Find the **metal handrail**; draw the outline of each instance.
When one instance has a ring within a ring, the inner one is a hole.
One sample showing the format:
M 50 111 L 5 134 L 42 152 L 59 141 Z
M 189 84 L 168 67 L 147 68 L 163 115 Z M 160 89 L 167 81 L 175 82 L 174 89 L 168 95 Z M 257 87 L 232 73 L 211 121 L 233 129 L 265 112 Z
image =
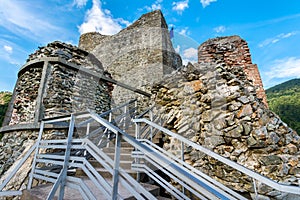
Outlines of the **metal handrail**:
M 91 116 L 97 121 L 108 128 L 112 131 L 118 133 L 122 135 L 122 139 L 124 140 L 134 147 L 135 149 L 140 151 L 149 156 L 154 160 L 156 160 L 158 164 L 159 163 L 161 168 L 165 168 L 169 171 L 176 172 L 176 176 L 181 180 L 184 182 L 189 183 L 192 187 L 196 187 L 197 189 L 201 191 L 201 185 L 204 185 L 204 183 L 191 174 L 190 174 L 181 166 L 175 163 L 170 162 L 165 156 L 165 155 L 159 153 L 150 148 L 126 133 L 119 128 L 111 124 L 104 119 L 99 117 L 95 114 L 91 112 Z M 223 194 L 216 190 L 212 187 L 205 185 L 206 186 L 206 190 L 210 190 L 207 192 L 210 193 L 220 197 L 222 199 L 228 199 Z M 212 196 L 209 197 L 212 198 Z
M 97 184 L 98 189 L 106 193 L 106 197 L 114 199 L 119 197 L 117 184 L 120 183 L 129 188 L 130 192 L 140 199 L 145 198 L 138 195 L 143 194 L 150 199 L 156 199 L 152 195 L 139 184 L 119 166 L 120 148 L 120 140 L 123 139 L 133 147 L 147 157 L 157 167 L 161 168 L 171 175 L 176 173 L 176 178 L 184 184 L 186 188 L 191 188 L 191 191 L 199 191 L 200 186 L 209 192 L 204 193 L 199 192 L 205 196 L 212 194 L 209 198 L 219 197 L 217 198 L 228 199 L 226 192 L 234 196 L 231 192 L 225 191 L 227 189 L 220 183 L 216 184 L 212 180 L 209 184 L 197 178 L 200 174 L 192 170 L 190 166 L 171 156 L 151 143 L 144 144 L 143 141 L 138 140 L 128 134 L 120 128 L 93 112 L 90 112 L 79 115 L 74 115 L 74 119 L 91 118 L 101 126 L 105 127 L 116 135 L 115 156 L 113 160 L 87 138 L 81 139 L 72 139 L 70 145 L 70 149 L 83 149 L 93 156 L 107 171 L 113 175 L 113 186 L 107 185 L 105 180 L 96 171 L 91 165 L 85 157 L 70 156 L 67 160 L 62 156 L 54 156 L 48 155 L 44 157 L 36 151 L 39 158 L 34 158 L 35 162 L 51 162 L 64 167 L 67 161 L 68 167 L 81 167 L 91 180 Z M 280 191 L 296 194 L 300 194 L 299 187 L 285 185 L 278 183 L 251 170 L 241 165 L 223 157 L 181 136 L 146 119 L 134 119 L 133 122 L 138 123 L 145 123 L 158 130 L 178 139 L 184 144 L 200 151 L 226 164 L 271 187 Z M 32 172 L 33 177 L 48 181 L 55 183 L 60 176 L 56 173 L 46 172 L 44 176 L 42 171 L 34 168 Z M 53 147 L 67 149 L 66 139 L 62 140 L 52 140 L 44 141 L 40 140 L 41 145 L 48 143 L 45 147 Z M 87 186 L 74 179 L 71 184 L 68 180 L 70 180 L 69 176 L 60 178 L 65 179 L 65 186 L 78 187 L 80 191 L 85 190 Z M 64 121 L 69 121 L 72 117 L 64 117 L 42 121 L 42 126 L 40 132 L 42 134 L 45 123 L 50 123 Z M 38 148 L 38 141 L 30 150 L 22 160 L 23 164 L 36 148 Z M 156 177 L 151 170 L 144 165 L 137 164 L 136 166 L 143 168 L 154 178 Z M 0 185 L 1 191 L 9 181 L 8 179 Z M 90 194 L 87 190 L 85 196 L 89 199 Z M 216 185 L 219 189 L 212 187 L 209 185 Z M 55 161 L 50 159 L 55 157 Z M 179 196 L 184 195 L 184 191 Z M 18 165 L 19 170 L 22 167 Z M 15 169 L 14 174 L 18 171 Z M 0 196 L 4 194 L 3 191 Z M 220 189 L 224 191 L 224 194 Z
M 15 167 L 1 184 L 0 187 L 0 196 L 6 196 L 20 195 L 23 193 L 20 191 L 2 191 L 4 188 L 15 175 L 19 169 L 20 169 L 37 147 L 38 143 L 36 142 L 35 144 L 31 146 L 31 147 L 24 156 Z M 2 192 L 2 195 L 1 194 Z
M 62 147 L 64 150 L 65 146 L 61 143 L 66 141 L 62 140 L 59 141 L 57 140 L 52 140 L 52 142 L 56 143 L 56 142 L 61 144 L 56 144 L 41 146 L 38 145 L 41 144 L 45 142 L 46 141 L 40 140 L 42 139 L 42 135 L 45 124 L 49 123 L 48 124 L 66 121 L 72 120 L 71 119 L 73 115 L 76 119 L 84 118 L 89 117 L 90 118 L 89 110 L 85 112 L 75 113 L 61 116 L 57 117 L 52 117 L 43 119 L 41 122 L 41 127 L 40 129 L 38 138 L 36 143 L 32 146 L 21 160 L 17 164 L 13 169 L 5 180 L 1 183 L 0 188 L 0 196 L 13 196 L 20 195 L 23 193 L 20 191 L 2 191 L 5 187 L 11 180 L 16 174 L 17 172 L 22 166 L 34 151 L 36 155 L 40 155 L 38 153 L 38 147 L 41 148 L 57 148 Z M 118 106 L 108 111 L 101 114 L 100 115 L 101 117 L 105 117 L 106 115 L 110 114 L 115 111 L 131 105 L 137 101 L 138 100 L 134 99 L 128 102 Z M 135 112 L 135 108 L 133 109 L 128 109 L 128 111 L 118 120 L 123 120 L 121 119 L 128 116 L 126 115 L 131 115 Z M 28 189 L 30 189 L 32 184 L 32 181 L 34 170 L 32 170 L 29 180 L 28 185 Z M 37 159 L 35 155 L 33 162 L 33 167 L 35 164 Z M 85 122 L 81 122 L 79 126 L 84 126 Z M 72 127 L 71 126 L 69 132 L 74 128 Z M 90 123 L 89 119 L 86 123 L 86 124 Z M 64 159 L 67 161 L 70 159 Z M 65 177 L 61 178 L 65 180 Z M 49 177 L 47 180 L 51 180 Z M 74 146 L 73 144 L 72 149 Z M 52 194 L 51 197 L 53 196 Z
M 146 139 L 140 139 L 138 140 L 144 143 L 148 146 L 152 146 L 150 147 L 164 154 L 165 155 L 169 158 L 171 162 L 175 162 L 179 163 L 192 173 L 195 173 L 195 175 L 200 177 L 201 178 L 205 179 L 205 180 L 210 182 L 221 189 L 225 190 L 229 189 L 228 188 L 219 182 L 213 179 L 204 173 L 193 167 L 182 160 L 177 158 L 177 157 L 169 152 L 168 152 L 150 141 Z M 242 199 L 245 198 L 239 195 L 239 194 L 235 194 L 235 195 L 238 199 Z
M 206 148 L 187 139 L 171 131 L 152 122 L 144 118 L 140 119 L 133 119 L 134 122 L 139 123 L 146 123 L 161 131 L 170 136 L 174 137 L 188 146 L 190 146 L 197 150 L 201 151 L 207 155 L 212 157 L 233 168 L 251 177 L 256 180 L 258 180 L 263 183 L 279 191 L 284 192 L 295 194 L 300 194 L 300 190 L 299 187 L 295 186 L 285 185 L 274 181 L 245 167 L 222 156 Z
M 125 184 L 130 191 L 136 196 L 140 199 L 144 198 L 140 196 L 134 189 L 129 189 L 132 188 L 126 182 L 123 177 L 126 177 L 127 180 L 128 178 L 132 184 L 135 180 L 127 174 L 118 166 L 117 167 L 112 163 L 117 161 L 118 160 L 116 155 L 115 157 L 115 161 L 110 160 L 108 156 L 103 160 L 110 161 L 110 165 L 104 164 L 102 159 L 95 159 L 99 162 L 102 162 L 103 166 L 106 166 L 106 169 L 112 173 L 113 177 L 117 177 L 112 189 L 112 197 L 113 199 L 117 198 L 117 187 L 114 187 L 120 182 L 121 184 Z M 90 142 L 86 137 L 83 142 L 85 145 L 89 145 L 89 147 L 86 147 L 85 150 L 96 158 L 98 153 L 102 151 L 96 146 Z M 52 144 L 44 146 L 45 147 L 52 147 L 54 148 L 56 144 L 58 148 L 65 148 L 58 140 L 50 141 L 52 140 L 43 142 L 44 143 L 48 142 Z M 87 114 L 78 115 L 75 117 L 80 118 L 92 118 L 96 121 L 99 121 L 96 119 L 100 118 L 98 114 L 92 113 L 95 115 Z M 154 197 L 147 191 L 141 186 L 137 185 L 134 185 L 134 188 L 139 190 L 146 194 L 148 199 L 154 199 Z M 64 163 L 61 161 L 39 160 L 37 161 L 53 163 L 61 165 Z M 107 124 L 100 123 L 100 125 L 109 128 L 108 124 L 109 125 L 113 125 L 109 122 L 107 122 Z M 55 122 L 65 120 L 69 120 L 69 118 L 62 118 L 61 120 L 57 119 L 54 119 Z M 118 131 L 112 130 L 110 131 L 114 132 L 118 138 Z M 78 143 L 76 148 L 82 148 Z M 96 149 L 93 154 L 93 152 L 91 146 L 95 149 Z M 70 166 L 74 165 L 74 163 L 70 163 L 69 167 Z M 52 123 L 54 121 L 52 120 L 48 122 Z M 79 141 L 77 140 L 72 140 L 77 142 Z M 89 168 L 92 169 L 91 165 Z M 122 177 L 120 177 L 118 176 L 122 175 Z M 138 184 L 137 181 L 136 184 Z M 61 140 L 64 141 L 66 140 Z M 150 197 L 152 196 L 153 198 Z

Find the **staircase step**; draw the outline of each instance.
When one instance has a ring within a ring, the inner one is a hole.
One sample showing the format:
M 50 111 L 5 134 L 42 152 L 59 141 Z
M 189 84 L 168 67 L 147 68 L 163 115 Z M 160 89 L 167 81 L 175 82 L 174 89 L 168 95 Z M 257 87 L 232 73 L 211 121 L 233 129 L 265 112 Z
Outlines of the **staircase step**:
M 161 196 L 156 196 L 157 200 L 172 200 L 172 198 L 165 197 Z
M 129 153 L 130 153 L 134 150 L 133 149 L 132 147 L 122 147 L 120 150 L 122 155 L 122 153 L 126 153 L 124 154 Z M 111 146 L 107 148 L 104 148 L 101 150 L 105 153 L 115 153 L 115 147 L 111 147 Z
M 132 160 L 120 160 L 120 167 L 124 169 L 131 169 Z M 89 161 L 94 168 L 102 168 L 102 165 L 95 160 L 91 160 Z
M 127 161 L 126 160 L 130 161 L 134 160 L 133 159 L 131 155 L 131 153 L 126 153 L 128 152 L 124 153 L 121 153 L 121 160 Z M 106 155 L 107 155 L 112 159 L 114 160 L 114 157 L 115 153 L 106 153 Z
M 21 197 L 22 200 L 42 200 L 46 199 L 52 188 L 53 184 L 44 184 L 46 185 L 41 185 L 33 188 L 29 190 L 23 190 L 23 193 Z M 64 200 L 82 200 L 83 198 L 78 190 L 67 187 L 66 187 L 65 191 Z M 84 179 L 84 181 L 89 189 L 90 189 L 96 198 L 98 200 L 104 200 L 106 199 L 104 195 L 95 186 L 90 180 Z M 123 198 L 127 200 L 131 200 L 135 199 L 132 195 L 128 190 L 128 189 L 119 184 L 119 192 Z M 141 183 L 142 186 L 151 193 L 155 196 L 158 196 L 160 191 L 158 186 L 148 184 L 144 183 Z M 107 179 L 107 181 L 111 184 L 112 184 L 112 180 L 111 179 Z M 54 198 L 55 199 L 57 199 L 58 195 L 58 191 Z
M 102 177 L 111 179 L 112 178 L 112 174 L 107 170 L 101 167 L 97 167 L 99 168 L 95 168 L 96 170 Z M 137 175 L 137 171 L 130 169 L 125 169 L 121 168 L 132 177 L 135 179 L 136 179 Z M 75 176 L 78 177 L 85 177 L 86 175 L 82 169 L 76 169 L 76 171 Z

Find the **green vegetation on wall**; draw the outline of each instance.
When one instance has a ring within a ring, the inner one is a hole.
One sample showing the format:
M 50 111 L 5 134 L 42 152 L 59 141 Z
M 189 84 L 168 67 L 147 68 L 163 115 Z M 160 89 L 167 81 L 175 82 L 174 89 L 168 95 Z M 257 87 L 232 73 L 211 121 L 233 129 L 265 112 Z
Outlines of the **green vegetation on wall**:
M 12 93 L 10 92 L 0 92 L 0 127 L 2 127 L 2 125 L 8 105 L 11 99 L 12 95 Z M 0 139 L 2 138 L 2 134 L 0 134 Z
M 267 90 L 266 91 L 268 102 L 270 109 L 280 116 L 280 118 L 292 128 L 297 131 L 298 134 L 300 134 L 300 79 L 295 79 L 288 81 L 273 87 Z
M 12 96 L 12 93 L 8 92 L 0 92 L 0 128 L 2 125 L 2 123 L 4 119 L 7 108 Z

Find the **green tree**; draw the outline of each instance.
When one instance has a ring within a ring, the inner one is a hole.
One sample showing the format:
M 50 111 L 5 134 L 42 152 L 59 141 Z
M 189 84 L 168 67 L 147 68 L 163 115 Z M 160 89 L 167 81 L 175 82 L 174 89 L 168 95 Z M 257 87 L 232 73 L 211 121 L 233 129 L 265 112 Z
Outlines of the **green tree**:
M 280 116 L 283 121 L 300 134 L 300 79 L 294 79 L 289 81 L 288 81 L 273 87 L 267 90 L 266 91 L 268 102 L 270 109 Z

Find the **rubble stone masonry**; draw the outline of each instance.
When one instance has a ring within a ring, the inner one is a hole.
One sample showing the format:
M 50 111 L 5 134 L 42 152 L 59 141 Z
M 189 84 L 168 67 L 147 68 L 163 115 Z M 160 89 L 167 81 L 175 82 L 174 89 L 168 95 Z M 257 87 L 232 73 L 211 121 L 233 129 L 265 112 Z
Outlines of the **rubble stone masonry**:
M 198 63 L 206 63 L 218 61 L 222 61 L 229 65 L 233 67 L 238 66 L 242 66 L 247 76 L 248 80 L 252 81 L 256 89 L 257 97 L 261 99 L 268 108 L 266 95 L 263 86 L 259 71 L 257 65 L 252 63 L 250 51 L 247 42 L 238 36 L 232 36 L 228 37 L 220 37 L 208 40 L 198 47 Z
M 27 147 L 33 144 L 37 136 L 40 120 L 44 118 L 55 117 L 88 110 L 100 113 L 111 109 L 111 93 L 113 89 L 111 84 L 101 79 L 102 76 L 110 77 L 110 74 L 104 71 L 101 63 L 91 54 L 74 46 L 55 41 L 44 47 L 40 47 L 37 51 L 30 55 L 25 65 L 20 69 L 14 93 L 6 115 L 4 126 L 0 130 L 4 135 L 0 142 L 0 177 L 13 164 Z M 13 184 L 12 188 L 19 189 L 30 169 L 30 163 L 27 168 L 22 169 L 25 173 L 20 180 Z M 60 130 L 63 128 L 54 126 L 47 127 L 47 137 L 51 138 L 56 130 Z
M 175 53 L 169 35 L 168 27 L 160 10 L 145 14 L 130 26 L 116 34 L 111 36 L 105 36 L 98 33 L 91 33 L 83 34 L 80 38 L 79 47 L 91 52 L 102 62 L 104 69 L 111 73 L 113 79 L 145 91 L 150 91 L 147 86 L 163 79 L 163 76 L 170 73 L 182 65 L 180 56 Z M 122 103 L 138 96 L 134 93 L 122 88 L 116 87 L 113 92 L 113 96 L 115 103 Z
M 283 122 L 278 115 L 268 109 L 256 90 L 260 81 L 256 65 L 252 65 L 248 47 L 245 41 L 236 36 L 208 40 L 199 47 L 199 63 L 190 64 L 164 78 L 164 80 L 154 85 L 152 89 L 153 95 L 151 105 L 154 105 L 155 113 L 163 118 L 164 126 L 188 139 L 265 176 L 275 181 L 290 185 L 300 185 L 300 136 Z M 199 169 L 210 176 L 233 189 L 240 192 L 250 193 L 252 198 L 256 199 L 252 180 L 247 176 L 192 148 L 186 146 L 184 155 L 185 162 Z M 257 190 L 259 194 L 258 199 L 299 199 L 299 196 L 273 190 L 262 183 L 258 183 Z M 174 137 L 161 136 L 164 149 L 180 157 L 181 143 Z

